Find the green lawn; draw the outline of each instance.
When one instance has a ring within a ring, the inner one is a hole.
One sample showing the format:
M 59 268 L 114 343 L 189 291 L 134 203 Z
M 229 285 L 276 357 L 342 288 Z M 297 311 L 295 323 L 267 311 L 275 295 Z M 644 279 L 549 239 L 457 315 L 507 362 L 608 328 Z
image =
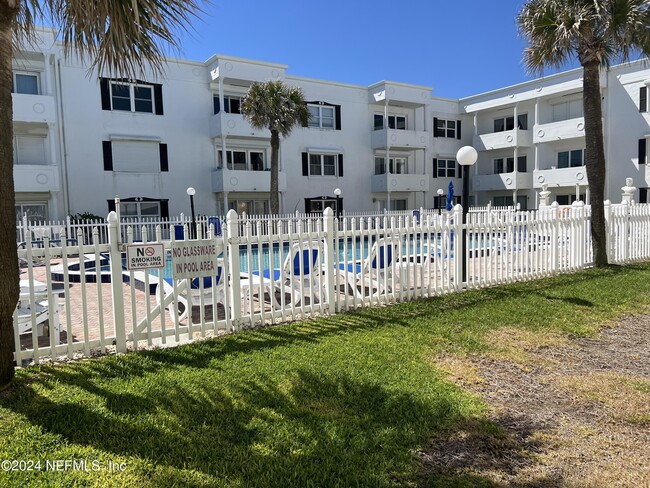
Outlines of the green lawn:
M 503 287 L 480 290 L 382 308 L 361 310 L 318 320 L 261 329 L 186 346 L 83 361 L 56 367 L 37 367 L 18 371 L 15 393 L 0 398 L 0 459 L 41 461 L 41 471 L 0 471 L 0 486 L 339 486 L 373 486 L 436 485 L 436 480 L 422 480 L 415 453 L 442 428 L 470 419 L 481 419 L 486 406 L 446 379 L 433 360 L 438 353 L 457 354 L 487 351 L 486 333 L 502 326 L 583 336 L 595 333 L 599 326 L 624 314 L 647 310 L 650 303 L 650 264 L 576 274 Z M 45 471 L 47 460 L 87 460 L 87 470 Z M 463 486 L 463 479 L 445 479 L 441 484 Z M 107 473 L 109 462 L 126 467 Z

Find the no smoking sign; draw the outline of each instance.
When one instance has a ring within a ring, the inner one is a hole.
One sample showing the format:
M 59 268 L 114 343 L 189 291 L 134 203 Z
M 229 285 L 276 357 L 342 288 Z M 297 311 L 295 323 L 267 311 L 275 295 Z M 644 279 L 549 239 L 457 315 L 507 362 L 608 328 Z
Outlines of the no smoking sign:
M 165 258 L 164 245 L 160 243 L 155 244 L 135 244 L 127 245 L 126 249 L 127 253 L 127 270 L 141 270 L 155 268 L 162 268 L 165 264 Z

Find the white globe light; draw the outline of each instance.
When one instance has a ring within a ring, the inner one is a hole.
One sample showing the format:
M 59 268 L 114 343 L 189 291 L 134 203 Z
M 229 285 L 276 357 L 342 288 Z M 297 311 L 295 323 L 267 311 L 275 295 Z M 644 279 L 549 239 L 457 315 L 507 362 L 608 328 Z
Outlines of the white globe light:
M 471 146 L 464 146 L 459 149 L 457 153 L 456 158 L 459 164 L 465 166 L 470 166 L 476 163 L 478 156 L 476 149 Z
M 188 187 L 186 191 L 187 195 L 191 196 L 195 195 L 196 191 L 193 187 Z
M 341 195 L 341 190 L 338 188 L 337 187 L 334 191 L 334 195 L 337 196 L 337 197 Z

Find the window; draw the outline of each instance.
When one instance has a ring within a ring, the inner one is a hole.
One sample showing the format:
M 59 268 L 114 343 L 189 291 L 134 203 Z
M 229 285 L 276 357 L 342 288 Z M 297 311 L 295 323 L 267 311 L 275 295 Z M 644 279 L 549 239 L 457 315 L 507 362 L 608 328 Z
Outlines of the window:
M 318 153 L 302 152 L 302 176 L 330 176 L 343 177 L 343 154 L 327 153 Z
M 647 104 L 647 85 L 646 87 L 645 85 L 640 87 L 639 92 L 639 112 L 647 112 L 648 107 Z
M 391 208 L 390 210 L 397 211 L 404 211 L 408 209 L 408 200 L 406 199 L 391 199 L 391 200 L 390 204 Z
M 137 113 L 149 113 L 163 116 L 162 85 L 140 81 L 118 80 L 114 79 L 100 78 L 100 82 L 102 105 L 103 110 L 119 111 Z
M 493 206 L 500 207 L 514 207 L 514 201 L 512 196 L 495 196 L 492 200 Z M 517 197 L 517 204 L 520 210 L 527 210 L 527 196 L 523 195 Z
M 241 106 L 242 98 L 238 96 L 224 95 L 224 112 L 227 113 L 237 114 L 241 114 Z M 219 94 L 213 94 L 213 110 L 214 114 L 220 113 L 220 103 Z
M 46 165 L 45 137 L 41 136 L 15 135 L 14 140 L 14 164 L 19 165 Z
M 120 202 L 120 217 L 139 219 L 142 218 L 161 218 L 160 202 L 156 201 L 141 201 L 143 202 L 134 201 L 132 202 Z
M 407 129 L 407 117 L 403 115 L 388 114 L 388 126 L 390 129 L 405 130 Z M 374 114 L 374 130 L 380 130 L 384 128 L 383 120 L 384 116 L 381 114 Z
M 408 158 L 404 157 L 395 157 L 389 159 L 389 169 L 390 173 L 395 174 L 408 174 Z M 385 157 L 381 156 L 375 156 L 375 174 L 385 174 L 386 172 Z
M 456 168 L 457 164 L 456 160 L 450 159 L 437 159 L 436 172 L 437 177 L 443 177 L 452 178 L 456 177 Z
M 332 154 L 309 154 L 309 176 L 336 176 L 336 155 Z
M 553 117 L 553 122 L 567 120 L 575 118 L 583 117 L 583 107 L 582 100 L 574 100 L 572 101 L 568 101 L 561 103 L 552 105 Z
M 336 216 L 339 214 L 339 210 L 337 208 L 337 200 L 332 198 L 324 197 L 320 197 L 316 198 L 305 198 L 305 211 L 308 213 L 321 213 L 327 208 L 331 208 Z M 340 201 L 342 207 L 342 199 L 338 199 Z
M 494 119 L 494 132 L 498 132 L 509 131 L 514 129 L 514 115 L 509 117 L 502 117 Z M 523 130 L 528 130 L 528 125 L 527 114 L 522 114 L 517 116 L 517 128 Z
M 103 141 L 104 171 L 110 171 L 136 173 L 155 173 L 168 170 L 167 144 L 150 141 L 130 140 L 117 140 L 113 141 Z
M 440 119 L 436 118 L 434 121 L 434 136 L 437 137 L 456 138 L 460 138 L 460 121 Z
M 576 150 L 564 151 L 558 152 L 557 159 L 557 167 L 560 168 L 579 167 L 584 165 L 584 149 L 578 149 Z
M 16 203 L 15 207 L 16 217 L 16 221 L 20 222 L 25 216 L 30 223 L 46 221 L 48 217 L 47 208 L 47 202 L 27 202 L 23 203 Z
M 493 164 L 494 174 L 510 173 L 515 171 L 514 161 L 515 161 L 514 157 L 509 157 L 505 158 L 497 158 L 493 160 Z M 517 161 L 517 172 L 527 172 L 527 156 L 518 156 Z
M 39 94 L 39 74 L 32 72 L 13 72 L 13 93 L 37 95 Z
M 253 199 L 241 200 L 240 198 L 235 200 L 229 200 L 229 209 L 234 209 L 240 215 L 244 213 L 251 215 L 264 215 L 270 212 L 269 200 Z
M 637 203 L 650 203 L 648 199 L 648 189 L 647 187 L 645 188 L 639 188 L 639 202 Z
M 316 105 L 310 104 L 308 107 L 310 115 L 308 126 L 314 128 L 320 128 L 335 129 L 335 110 L 333 106 Z
M 227 169 L 234 170 L 261 171 L 265 171 L 264 160 L 264 152 L 257 150 L 226 150 L 227 164 Z M 223 151 L 218 150 L 218 167 L 223 169 Z

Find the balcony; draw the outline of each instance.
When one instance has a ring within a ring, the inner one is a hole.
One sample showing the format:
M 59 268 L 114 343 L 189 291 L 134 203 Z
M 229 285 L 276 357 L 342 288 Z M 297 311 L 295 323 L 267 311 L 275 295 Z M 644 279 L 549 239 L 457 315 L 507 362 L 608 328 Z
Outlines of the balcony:
M 521 190 L 533 188 L 533 173 L 527 172 L 514 172 L 508 173 L 472 176 L 472 183 L 473 191 L 485 191 L 508 190 Z
M 13 120 L 16 122 L 39 123 L 52 123 L 56 122 L 56 112 L 54 98 L 53 96 L 40 95 L 18 94 L 12 94 L 13 106 Z
M 552 142 L 550 141 L 564 140 L 584 137 L 585 133 L 584 128 L 584 117 L 570 119 L 544 124 L 535 125 L 533 132 L 534 134 L 533 139 L 533 143 Z
M 430 187 L 430 179 L 427 175 L 415 174 L 397 174 L 387 173 L 389 174 L 372 175 L 371 186 L 371 191 L 374 193 L 397 192 L 425 191 L 429 191 Z
M 217 193 L 226 192 L 270 192 L 270 171 L 251 171 L 237 170 L 217 169 L 212 172 L 212 191 Z M 286 172 L 280 170 L 278 181 L 279 192 L 284 192 L 287 188 L 287 181 Z
M 261 130 L 255 129 L 247 122 L 241 114 L 233 114 L 222 112 L 212 116 L 210 122 L 210 135 L 212 138 L 226 136 L 252 138 L 270 139 L 270 131 L 266 129 Z
M 15 192 L 55 192 L 60 191 L 59 167 L 55 165 L 25 165 L 22 164 L 13 166 L 14 176 Z
M 533 172 L 534 178 L 534 188 L 540 188 L 544 185 L 548 185 L 549 188 L 556 186 L 563 186 L 588 185 L 586 168 L 582 166 L 579 167 L 564 168 L 558 169 L 537 170 Z
M 473 141 L 473 146 L 479 151 L 508 148 L 517 146 L 520 147 L 531 147 L 533 142 L 532 131 L 528 130 L 515 129 L 515 130 L 483 134 L 474 136 Z
M 389 143 L 390 148 L 401 149 L 424 149 L 428 147 L 429 135 L 426 131 L 418 131 L 387 129 L 382 129 L 380 130 L 373 130 L 371 138 L 371 143 L 372 149 L 385 149 Z

